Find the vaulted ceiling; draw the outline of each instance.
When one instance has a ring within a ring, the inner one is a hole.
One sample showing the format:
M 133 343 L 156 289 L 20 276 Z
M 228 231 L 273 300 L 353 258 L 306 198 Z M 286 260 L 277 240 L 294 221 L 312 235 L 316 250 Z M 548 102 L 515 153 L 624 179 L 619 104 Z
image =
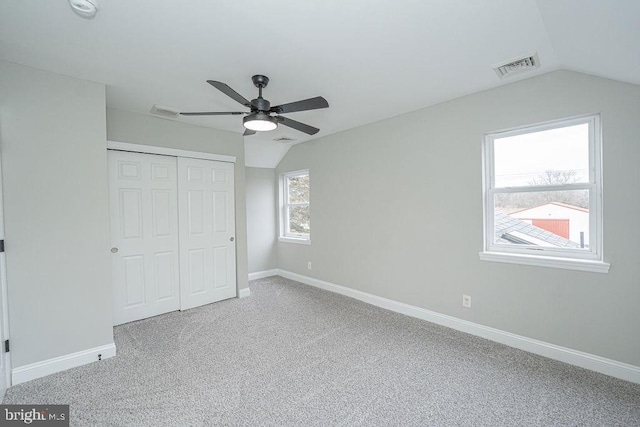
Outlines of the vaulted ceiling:
M 207 79 L 223 81 L 250 100 L 258 94 L 250 79 L 253 74 L 266 74 L 271 80 L 263 95 L 275 105 L 321 95 L 329 101 L 330 109 L 293 113 L 289 117 L 322 129 L 313 137 L 285 127 L 245 138 L 248 166 L 274 167 L 289 147 L 273 140 L 286 135 L 297 143 L 387 118 L 465 95 L 562 68 L 579 71 L 640 85 L 640 24 L 640 0 L 397 0 L 327 0 L 316 2 L 285 0 L 259 1 L 255 0 L 231 1 L 191 0 L 187 2 L 149 0 L 113 1 L 100 0 L 100 10 L 93 20 L 82 19 L 73 13 L 66 0 L 3 0 L 0 4 L 0 59 L 107 84 L 107 107 L 146 114 L 155 103 L 182 111 L 237 111 L 241 106 L 206 83 Z M 506 79 L 498 78 L 491 65 L 537 52 L 541 68 Z M 179 121 L 240 133 L 244 132 L 240 116 L 178 117 Z

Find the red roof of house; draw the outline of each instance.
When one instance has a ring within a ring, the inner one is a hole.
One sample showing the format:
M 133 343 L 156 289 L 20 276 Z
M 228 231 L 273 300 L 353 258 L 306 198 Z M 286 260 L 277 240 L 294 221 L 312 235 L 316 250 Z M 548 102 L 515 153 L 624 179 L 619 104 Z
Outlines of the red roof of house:
M 517 210 L 509 213 L 512 214 L 519 213 L 538 208 L 543 206 L 550 205 L 554 205 L 570 209 L 578 210 L 579 211 L 588 213 L 590 211 L 587 209 L 576 206 L 557 202 L 549 202 L 551 203 L 547 203 L 533 207 L 524 209 Z

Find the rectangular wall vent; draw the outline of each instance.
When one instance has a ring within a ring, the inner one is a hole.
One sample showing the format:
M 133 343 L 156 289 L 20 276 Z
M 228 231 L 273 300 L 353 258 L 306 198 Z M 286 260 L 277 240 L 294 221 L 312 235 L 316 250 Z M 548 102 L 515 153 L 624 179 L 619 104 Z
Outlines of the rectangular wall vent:
M 153 106 L 150 111 L 152 114 L 163 117 L 168 118 L 175 118 L 178 116 L 179 112 L 174 110 L 170 108 L 157 105 L 153 105 Z
M 297 139 L 285 136 L 283 136 L 281 137 L 275 138 L 274 141 L 284 143 L 291 143 Z
M 533 70 L 540 67 L 540 62 L 537 53 L 534 53 L 533 55 L 512 59 L 500 64 L 493 66 L 495 73 L 501 78 L 506 78 L 516 74 Z

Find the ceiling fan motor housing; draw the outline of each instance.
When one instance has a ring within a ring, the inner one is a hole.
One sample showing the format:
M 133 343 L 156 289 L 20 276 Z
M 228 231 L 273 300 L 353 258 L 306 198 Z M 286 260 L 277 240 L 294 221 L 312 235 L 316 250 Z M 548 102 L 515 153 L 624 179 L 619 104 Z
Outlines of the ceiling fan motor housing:
M 259 98 L 253 99 L 251 102 L 252 106 L 256 109 L 260 111 L 267 112 L 270 110 L 270 102 L 267 100 L 260 97 Z

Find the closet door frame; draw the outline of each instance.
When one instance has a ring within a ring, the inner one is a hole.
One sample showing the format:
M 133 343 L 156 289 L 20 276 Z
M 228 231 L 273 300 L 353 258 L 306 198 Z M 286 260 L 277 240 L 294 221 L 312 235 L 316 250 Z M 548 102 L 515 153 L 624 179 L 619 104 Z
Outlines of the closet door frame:
M 166 155 L 181 158 L 179 157 L 206 160 L 210 160 L 231 163 L 233 164 L 233 171 L 235 171 L 236 156 L 231 156 L 185 150 L 145 145 L 114 141 L 107 140 L 107 150 L 123 151 L 146 154 Z M 233 272 L 236 276 L 235 278 L 236 294 L 237 296 L 237 270 Z M 237 254 L 234 250 L 234 258 L 237 259 Z M 235 184 L 232 192 L 235 194 Z M 233 230 L 233 235 L 236 235 L 235 230 Z M 234 214 L 235 216 L 235 207 Z
M 199 159 L 219 161 L 232 163 L 236 163 L 236 156 L 220 155 L 216 154 L 192 151 L 146 145 L 112 141 L 107 141 L 107 150 L 113 150 L 133 152 L 149 154 L 155 154 Z

